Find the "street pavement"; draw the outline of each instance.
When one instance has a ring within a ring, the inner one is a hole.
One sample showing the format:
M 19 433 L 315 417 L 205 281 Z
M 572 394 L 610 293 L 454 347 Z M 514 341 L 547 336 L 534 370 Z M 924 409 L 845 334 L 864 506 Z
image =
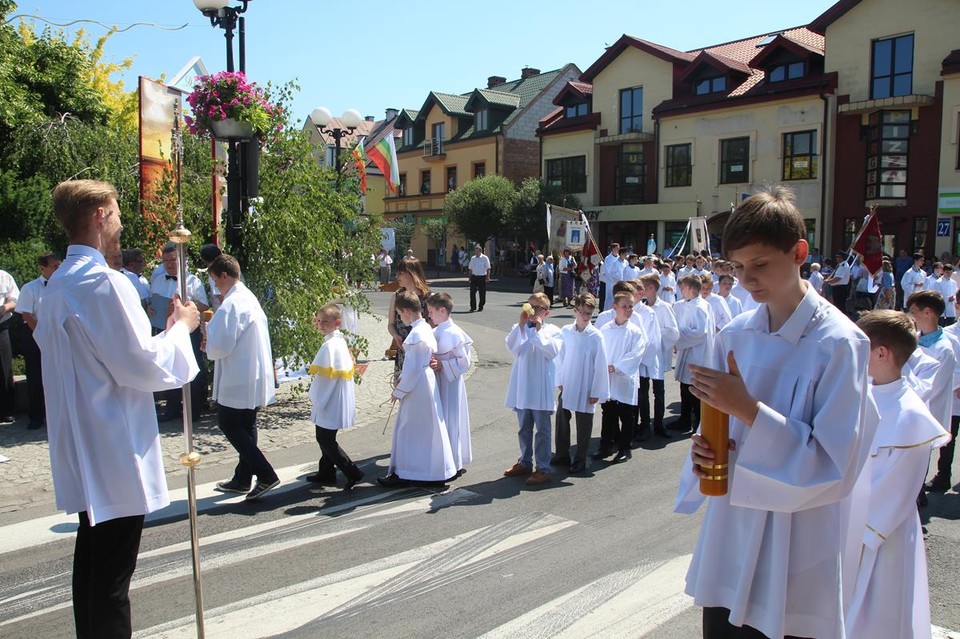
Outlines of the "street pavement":
M 526 295 L 525 281 L 494 281 L 483 313 L 469 313 L 464 279 L 434 280 L 433 289 L 449 291 L 456 301 L 455 320 L 474 338 L 475 362 L 468 383 L 475 460 L 465 475 L 445 489 L 408 488 L 384 490 L 371 482 L 386 470 L 391 428 L 384 431 L 392 361 L 379 358 L 389 343 L 383 319 L 390 296 L 371 292 L 372 315 L 363 318 L 360 329 L 371 341 L 369 367 L 357 391 L 359 424 L 338 440 L 367 473 L 367 480 L 350 492 L 310 487 L 302 477 L 313 469 L 318 455 L 306 398 L 284 388 L 284 401 L 262 412 L 259 422 L 262 448 L 280 472 L 282 487 L 256 504 L 212 491 L 215 482 L 228 476 L 236 457 L 210 417 L 197 424 L 197 444 L 204 457 L 198 472 L 206 628 L 209 637 L 651 637 L 670 639 L 699 635 L 699 612 L 683 592 L 683 579 L 701 519 L 671 513 L 678 471 L 689 445 L 685 439 L 650 441 L 623 465 L 594 462 L 587 476 L 570 476 L 558 469 L 551 484 L 532 488 L 501 474 L 517 458 L 516 419 L 502 404 L 512 361 L 502 342 Z M 53 504 L 44 436 L 20 423 L 0 428 L 1 452 L 12 459 L 0 465 L 0 637 L 71 637 L 70 566 L 76 517 L 57 513 Z M 162 424 L 172 506 L 149 517 L 131 593 L 137 637 L 195 637 L 183 470 L 175 462 L 182 448 L 179 422 Z M 935 636 L 960 638 L 955 586 L 960 572 L 955 556 L 960 534 L 960 497 L 955 491 L 932 497 L 924 512 Z M 672 380 L 667 385 L 668 412 L 677 410 L 679 390 Z M 560 326 L 573 320 L 569 310 L 555 308 L 550 320 Z

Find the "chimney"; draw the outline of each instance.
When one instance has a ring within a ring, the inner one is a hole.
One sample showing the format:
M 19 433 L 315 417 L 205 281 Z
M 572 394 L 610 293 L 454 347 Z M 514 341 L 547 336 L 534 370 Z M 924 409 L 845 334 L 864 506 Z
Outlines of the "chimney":
M 505 84 L 508 80 L 504 77 L 500 76 L 489 76 L 488 78 L 487 87 L 488 89 L 492 88 L 497 85 L 501 84 Z
M 395 108 L 387 108 L 385 112 L 385 118 L 387 122 L 394 120 L 399 114 L 399 110 Z
M 364 117 L 364 120 L 367 122 L 373 122 L 375 121 L 375 117 L 371 115 L 368 115 Z
M 540 74 L 541 72 L 540 70 L 535 68 L 529 67 L 524 67 L 521 71 L 521 79 L 526 79 Z

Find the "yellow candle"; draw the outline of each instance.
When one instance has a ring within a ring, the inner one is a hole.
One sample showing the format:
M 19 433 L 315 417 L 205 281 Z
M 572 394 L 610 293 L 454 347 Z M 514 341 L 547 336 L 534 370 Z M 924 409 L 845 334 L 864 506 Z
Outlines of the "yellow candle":
M 701 420 L 700 433 L 715 454 L 713 464 L 699 466 L 708 476 L 700 479 L 700 490 L 702 494 L 709 496 L 717 496 L 726 495 L 728 488 L 728 452 L 729 430 L 729 416 L 701 400 Z

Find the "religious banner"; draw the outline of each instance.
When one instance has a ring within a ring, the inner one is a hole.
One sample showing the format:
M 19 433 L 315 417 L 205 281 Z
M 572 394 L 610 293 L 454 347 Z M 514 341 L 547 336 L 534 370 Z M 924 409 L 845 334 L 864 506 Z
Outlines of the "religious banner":
M 569 221 L 566 227 L 566 244 L 564 248 L 570 249 L 573 252 L 580 251 L 586 243 L 589 230 L 585 222 L 579 221 Z
M 710 252 L 710 241 L 706 217 L 695 217 L 689 219 L 688 228 L 688 240 L 689 252 L 697 254 L 704 250 Z
M 545 254 L 557 254 L 561 253 L 568 243 L 568 238 L 567 227 L 572 222 L 581 222 L 582 214 L 580 211 L 566 208 L 554 205 L 546 204 L 546 215 L 548 235 L 548 242 L 544 252 Z

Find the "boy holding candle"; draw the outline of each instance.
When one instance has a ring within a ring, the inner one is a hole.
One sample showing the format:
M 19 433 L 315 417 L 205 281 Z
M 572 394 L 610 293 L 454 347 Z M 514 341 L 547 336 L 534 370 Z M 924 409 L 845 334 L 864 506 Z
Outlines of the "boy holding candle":
M 846 616 L 847 637 L 930 637 L 930 612 L 926 563 L 920 520 L 914 501 L 926 474 L 930 451 L 947 443 L 950 437 L 911 388 L 902 374 L 903 366 L 918 344 L 911 320 L 903 313 L 891 310 L 877 310 L 864 314 L 856 324 L 869 336 L 871 348 L 868 371 L 873 383 L 871 391 L 881 417 L 872 448 L 870 470 L 871 492 L 865 527 L 862 531 L 861 559 L 852 601 Z
M 744 200 L 731 215 L 723 234 L 723 249 L 759 308 L 739 315 L 717 337 L 722 371 L 691 364 L 693 396 L 729 415 L 729 494 L 710 499 L 687 577 L 687 591 L 703 609 L 703 637 L 842 637 L 845 610 L 851 599 L 865 524 L 863 514 L 869 495 L 869 476 L 858 483 L 875 433 L 877 414 L 866 388 L 870 341 L 845 315 L 818 295 L 799 275 L 808 253 L 803 219 L 788 189 L 778 186 Z M 693 513 L 703 501 L 697 485 L 706 474 L 698 465 L 711 466 L 715 454 L 704 437 L 693 435 L 691 457 L 686 461 L 676 505 L 677 512 Z

